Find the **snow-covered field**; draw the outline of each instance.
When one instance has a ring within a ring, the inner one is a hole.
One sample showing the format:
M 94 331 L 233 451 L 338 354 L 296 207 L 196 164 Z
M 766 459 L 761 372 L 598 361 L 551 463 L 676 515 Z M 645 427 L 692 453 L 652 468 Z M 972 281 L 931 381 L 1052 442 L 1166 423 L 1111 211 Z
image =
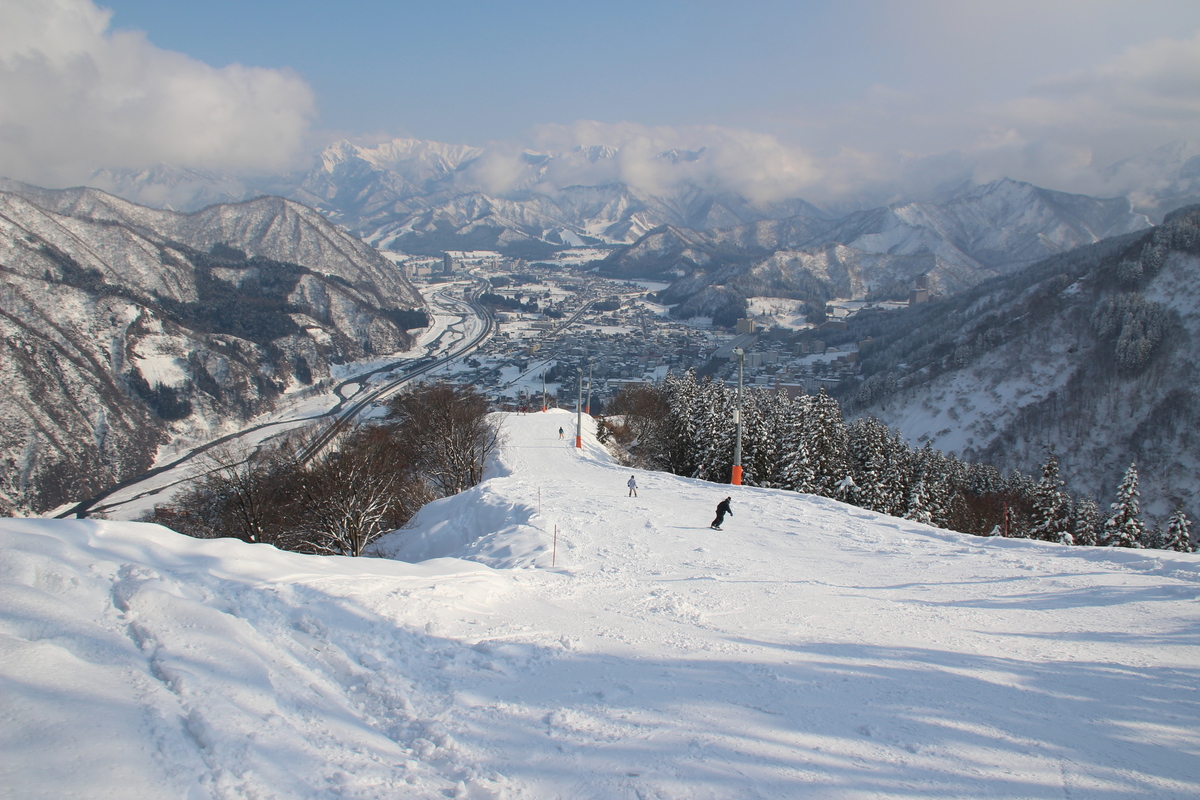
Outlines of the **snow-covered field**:
M 480 487 L 425 507 L 412 527 L 383 543 L 388 553 L 427 562 L 308 557 L 228 540 L 200 541 L 135 523 L 2 520 L 0 530 L 0 795 L 21 798 L 798 798 L 1193 798 L 1200 795 L 1200 556 L 972 538 L 802 495 L 706 483 L 658 473 L 636 473 L 641 497 L 626 497 L 630 471 L 612 462 L 586 431 L 583 451 L 572 448 L 573 414 L 551 412 L 502 419 L 509 443 Z M 708 528 L 714 506 L 730 494 L 734 514 L 719 533 Z

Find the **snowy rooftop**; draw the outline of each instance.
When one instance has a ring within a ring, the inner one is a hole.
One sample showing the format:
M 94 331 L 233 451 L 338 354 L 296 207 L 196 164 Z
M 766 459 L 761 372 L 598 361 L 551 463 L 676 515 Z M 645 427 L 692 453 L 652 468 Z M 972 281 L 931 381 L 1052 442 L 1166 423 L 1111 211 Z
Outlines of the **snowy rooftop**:
M 508 445 L 476 489 L 426 506 L 411 528 L 384 542 L 388 554 L 420 562 L 302 556 L 229 540 L 199 541 L 136 523 L 0 520 L 0 786 L 20 798 L 725 798 L 989 797 L 1188 798 L 1200 796 L 1199 556 L 1075 547 L 960 535 L 795 493 L 719 485 L 620 467 L 584 431 L 584 449 L 573 449 L 574 414 L 551 412 L 502 418 Z M 730 494 L 734 513 L 720 533 L 708 528 L 714 506 Z M 641 496 L 626 497 L 631 472 Z

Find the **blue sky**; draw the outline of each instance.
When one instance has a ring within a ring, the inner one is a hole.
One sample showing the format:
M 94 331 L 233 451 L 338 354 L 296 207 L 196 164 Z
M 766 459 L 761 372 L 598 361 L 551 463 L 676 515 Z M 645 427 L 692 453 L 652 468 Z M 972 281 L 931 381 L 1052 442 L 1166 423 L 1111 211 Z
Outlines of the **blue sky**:
M 706 135 L 751 141 L 753 151 L 783 153 L 828 193 L 849 192 L 871 180 L 968 169 L 979 179 L 1005 174 L 1072 189 L 1073 176 L 1176 139 L 1200 138 L 1200 2 L 1159 0 L 1134 3 L 1109 0 L 845 0 L 841 2 L 673 0 L 550 2 L 232 0 L 180 3 L 155 0 L 5 0 L 0 5 L 0 139 L 0 173 L 49 183 L 73 180 L 97 167 L 172 161 L 220 169 L 277 169 L 307 157 L 312 148 L 339 136 L 366 142 L 404 135 L 454 143 L 547 147 L 649 138 L 656 144 L 703 145 Z
M 317 93 L 320 127 L 335 132 L 398 134 L 473 144 L 518 135 L 537 125 L 588 119 L 611 123 L 634 121 L 649 125 L 746 125 L 786 136 L 820 124 L 804 117 L 866 99 L 874 86 L 948 105 L 1017 97 L 1039 78 L 1105 63 L 1133 44 L 1200 29 L 1200 3 L 1011 2 L 828 2 L 661 0 L 590 2 L 506 2 L 346 0 L 342 2 L 208 0 L 202 3 L 165 3 L 160 0 L 107 0 L 113 27 L 146 31 L 153 43 L 219 67 L 231 63 L 296 70 Z

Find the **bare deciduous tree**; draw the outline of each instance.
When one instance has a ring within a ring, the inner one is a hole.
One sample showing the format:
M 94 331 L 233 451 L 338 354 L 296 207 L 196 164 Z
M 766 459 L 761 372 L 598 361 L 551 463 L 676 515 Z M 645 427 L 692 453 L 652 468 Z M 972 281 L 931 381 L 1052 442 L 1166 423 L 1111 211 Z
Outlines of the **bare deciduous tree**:
M 402 525 L 422 505 L 432 499 L 421 481 L 414 480 L 409 456 L 392 431 L 382 427 L 368 426 L 342 436 L 334 443 L 336 447 L 298 471 L 292 478 L 295 503 L 292 525 L 314 552 L 358 557 L 379 536 Z
M 482 478 L 483 467 L 500 442 L 499 429 L 489 417 L 486 399 L 472 388 L 438 384 L 420 387 L 397 397 L 389 404 L 388 419 L 392 420 L 415 469 L 439 496 L 450 496 L 477 484 Z

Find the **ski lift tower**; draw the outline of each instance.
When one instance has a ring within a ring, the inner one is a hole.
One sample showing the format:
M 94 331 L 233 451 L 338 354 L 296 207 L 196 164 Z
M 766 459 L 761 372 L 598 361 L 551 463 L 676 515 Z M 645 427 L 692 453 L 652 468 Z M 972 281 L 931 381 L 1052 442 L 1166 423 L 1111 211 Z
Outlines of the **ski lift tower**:
M 742 439 L 743 433 L 742 412 L 744 348 L 734 348 L 733 352 L 738 358 L 738 384 L 735 410 L 734 415 L 736 427 L 736 436 L 731 481 L 732 485 L 742 485 Z
M 582 448 L 582 438 L 581 434 L 582 428 L 582 407 L 583 375 L 581 367 L 578 371 L 577 419 L 577 428 L 575 442 L 575 448 Z

